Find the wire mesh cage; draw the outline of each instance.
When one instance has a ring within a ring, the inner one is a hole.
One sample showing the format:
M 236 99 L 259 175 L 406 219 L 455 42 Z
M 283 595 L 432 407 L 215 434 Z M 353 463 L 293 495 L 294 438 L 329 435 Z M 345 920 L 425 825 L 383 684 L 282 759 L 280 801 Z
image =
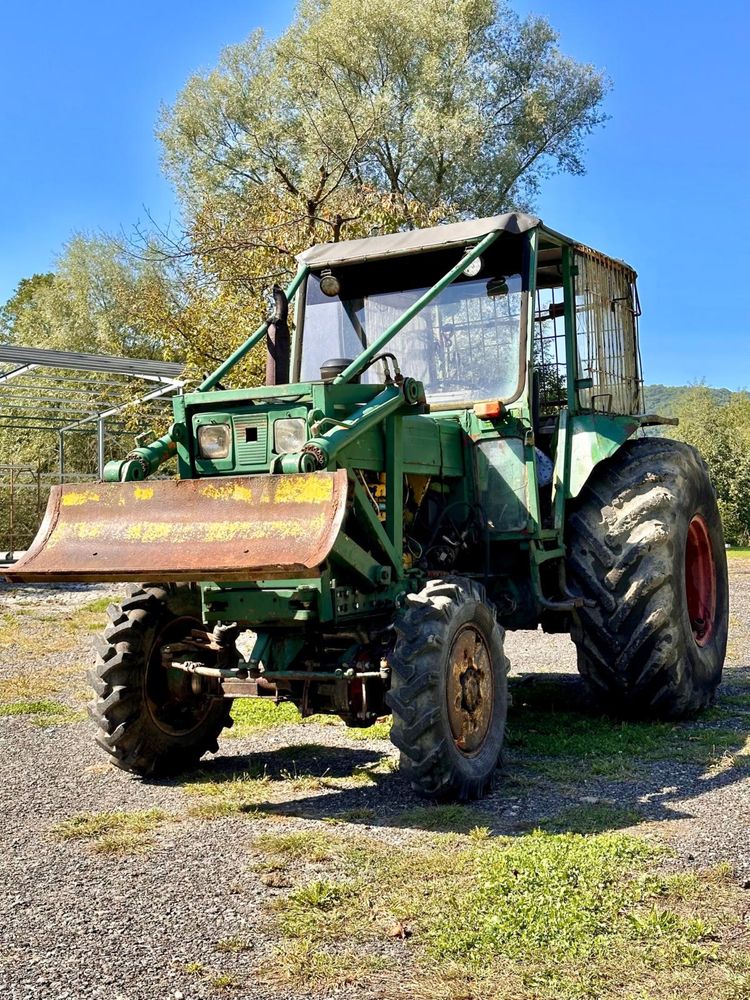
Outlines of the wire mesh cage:
M 638 317 L 640 312 L 637 294 L 635 272 L 623 263 L 613 260 L 584 247 L 578 247 L 575 256 L 577 271 L 575 278 L 575 307 L 579 381 L 578 396 L 579 404 L 586 409 L 624 414 L 643 412 L 642 382 L 638 352 Z

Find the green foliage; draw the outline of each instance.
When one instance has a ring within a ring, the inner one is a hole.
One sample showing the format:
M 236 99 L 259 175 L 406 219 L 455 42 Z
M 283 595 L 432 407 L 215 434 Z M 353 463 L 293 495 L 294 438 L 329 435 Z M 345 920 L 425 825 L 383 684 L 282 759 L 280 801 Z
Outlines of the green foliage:
M 142 850 L 152 843 L 151 833 L 173 818 L 162 810 L 157 808 L 128 812 L 123 811 L 79 813 L 55 825 L 52 832 L 58 840 L 82 840 L 90 843 L 93 850 L 102 853 L 123 854 Z
M 551 835 L 536 832 L 513 844 L 489 851 L 479 859 L 478 887 L 442 910 L 429 934 L 432 949 L 442 955 L 483 960 L 499 954 L 515 957 L 540 953 L 559 958 L 584 957 L 625 928 L 623 909 L 642 901 L 643 888 L 639 880 L 623 878 L 625 873 L 654 853 L 643 841 L 615 834 L 587 838 L 576 834 Z
M 7 703 L 0 702 L 0 716 L 20 716 L 24 715 L 41 716 L 67 716 L 70 710 L 58 702 L 47 699 L 35 701 L 15 701 Z
M 745 956 L 724 944 L 720 953 L 713 942 L 736 923 L 745 904 L 725 874 L 710 872 L 672 875 L 662 869 L 662 851 L 637 838 L 622 834 L 555 834 L 538 831 L 518 837 L 490 838 L 485 831 L 451 839 L 424 835 L 407 846 L 361 838 L 329 842 L 328 857 L 305 863 L 304 855 L 294 859 L 304 866 L 296 890 L 274 902 L 284 940 L 262 973 L 265 978 L 305 991 L 345 982 L 349 989 L 371 984 L 372 972 L 351 958 L 382 949 L 384 936 L 405 943 L 398 962 L 391 962 L 378 981 L 381 993 L 422 998 L 495 997 L 504 1000 L 577 1000 L 602 996 L 677 996 L 699 967 L 713 997 L 734 998 L 732 984 L 747 984 Z
M 696 386 L 672 386 L 654 383 L 644 386 L 645 408 L 646 413 L 654 413 L 666 416 L 675 416 L 681 404 L 682 399 L 685 395 L 693 390 Z M 725 388 L 706 387 L 712 398 L 716 403 L 723 404 L 729 401 L 732 392 Z
M 675 432 L 679 438 L 697 447 L 705 459 L 717 493 L 727 542 L 745 544 L 750 540 L 750 394 L 743 392 L 730 393 L 722 402 L 710 388 L 697 385 L 681 395 L 675 407 L 675 414 L 681 422 Z

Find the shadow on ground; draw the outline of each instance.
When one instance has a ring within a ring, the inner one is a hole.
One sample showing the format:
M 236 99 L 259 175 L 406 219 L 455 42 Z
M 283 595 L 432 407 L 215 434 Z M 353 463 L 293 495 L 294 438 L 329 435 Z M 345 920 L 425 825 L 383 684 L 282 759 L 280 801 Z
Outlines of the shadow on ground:
M 346 745 L 346 730 L 335 730 L 342 738 L 335 746 L 306 742 L 271 750 L 262 750 L 262 733 L 253 738 L 259 749 L 243 756 L 217 756 L 203 764 L 200 771 L 176 781 L 200 796 L 202 784 L 216 797 L 236 792 L 243 782 L 252 793 L 252 810 L 268 814 L 344 823 L 465 833 L 477 827 L 496 835 L 519 835 L 535 828 L 558 832 L 592 833 L 691 817 L 689 799 L 745 779 L 750 773 L 750 757 L 744 753 L 750 719 L 750 667 L 729 668 L 717 706 L 696 719 L 677 723 L 611 719 L 588 707 L 584 686 L 577 677 L 563 674 L 533 674 L 514 679 L 503 763 L 486 798 L 466 805 L 428 803 L 413 792 L 404 773 L 397 770 L 389 743 L 382 750 Z

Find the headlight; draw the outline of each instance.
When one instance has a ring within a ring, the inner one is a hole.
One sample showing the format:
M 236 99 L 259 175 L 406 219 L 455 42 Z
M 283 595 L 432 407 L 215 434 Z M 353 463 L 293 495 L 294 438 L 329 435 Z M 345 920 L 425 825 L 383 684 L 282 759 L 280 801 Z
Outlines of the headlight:
M 274 443 L 274 451 L 278 454 L 285 454 L 297 452 L 301 449 L 307 440 L 306 429 L 306 421 L 302 418 L 291 418 L 287 419 L 277 419 L 274 423 L 273 439 Z
M 226 458 L 229 454 L 231 439 L 230 426 L 225 423 L 220 424 L 210 424 L 199 426 L 197 431 L 198 451 L 201 458 L 213 460 Z

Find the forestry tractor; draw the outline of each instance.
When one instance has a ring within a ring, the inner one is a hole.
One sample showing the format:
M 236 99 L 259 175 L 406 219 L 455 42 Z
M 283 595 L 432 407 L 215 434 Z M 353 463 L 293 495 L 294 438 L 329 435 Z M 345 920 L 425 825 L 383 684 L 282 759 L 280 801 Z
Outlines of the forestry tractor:
M 195 391 L 174 398 L 174 421 L 166 434 L 106 466 L 102 483 L 54 487 L 43 524 L 29 552 L 7 574 L 12 581 L 130 581 L 129 597 L 111 608 L 92 677 L 98 740 L 118 766 L 141 775 L 176 773 L 214 751 L 235 697 L 291 700 L 303 714 L 332 713 L 357 728 L 392 714 L 392 739 L 411 785 L 431 798 L 466 800 L 485 792 L 501 753 L 508 706 L 505 628 L 569 632 L 577 647 L 579 669 L 599 699 L 614 712 L 676 718 L 708 706 L 720 679 L 727 637 L 728 597 L 726 558 L 714 491 L 697 451 L 646 429 L 669 421 L 644 411 L 638 343 L 636 274 L 630 267 L 566 238 L 524 213 L 312 247 L 300 255 L 298 271 L 286 291 L 275 287 L 273 314 Z M 267 346 L 266 385 L 237 389 L 221 385 L 234 365 L 262 342 Z M 161 465 L 176 457 L 178 478 L 152 478 Z

